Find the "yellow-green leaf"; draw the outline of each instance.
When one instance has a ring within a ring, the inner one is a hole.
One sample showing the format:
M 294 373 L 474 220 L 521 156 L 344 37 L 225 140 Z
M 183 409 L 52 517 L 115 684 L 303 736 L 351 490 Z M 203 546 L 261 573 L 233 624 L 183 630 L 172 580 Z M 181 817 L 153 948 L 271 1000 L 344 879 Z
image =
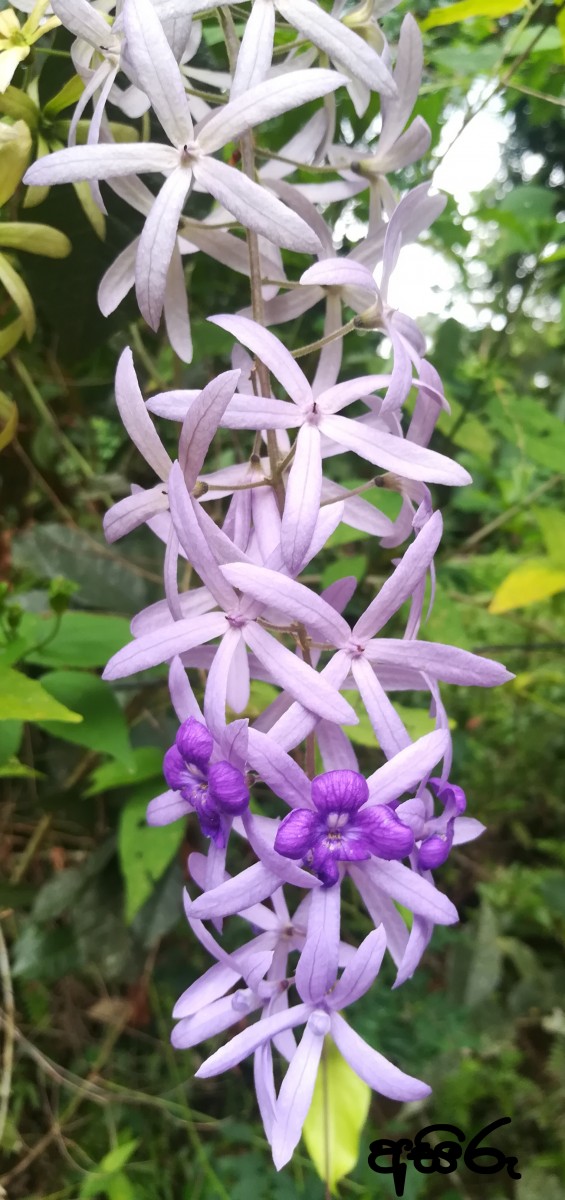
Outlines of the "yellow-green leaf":
M 565 513 L 558 509 L 549 508 L 533 510 L 540 529 L 545 549 L 552 562 L 552 566 L 565 570 Z
M 0 245 L 7 249 L 24 251 L 52 258 L 60 258 L 65 257 L 71 252 L 72 246 L 67 236 L 58 230 L 46 225 L 29 222 L 6 222 L 0 224 Z
M 424 31 L 436 27 L 449 25 L 478 16 L 495 19 L 512 13 L 526 6 L 527 0 L 459 0 L 459 2 L 432 10 L 424 20 L 420 22 L 420 28 Z
M 105 237 L 105 218 L 95 202 L 88 182 L 82 181 L 73 183 L 74 188 L 85 215 L 98 237 L 103 241 Z
M 17 431 L 18 419 L 18 411 L 15 404 L 4 392 L 0 392 L 0 450 L 4 449 L 13 439 Z
M 31 339 L 35 330 L 35 313 L 32 298 L 26 286 L 21 278 L 5 257 L 0 253 L 0 281 L 19 310 L 27 337 Z
M 0 720 L 16 720 L 33 721 L 54 720 L 67 723 L 77 723 L 82 721 L 82 716 L 61 703 L 46 691 L 39 682 L 16 670 L 0 666 Z
M 44 108 L 44 114 L 48 117 L 52 117 L 68 107 L 75 105 L 84 90 L 84 84 L 81 78 L 77 75 L 70 78 L 56 94 L 46 104 Z
M 328 1037 L 325 1043 L 324 1054 L 317 1077 L 311 1106 L 303 1128 L 303 1135 L 307 1150 L 321 1179 L 334 1191 L 338 1182 L 354 1168 L 358 1160 L 360 1136 L 368 1113 L 371 1094 L 370 1088 L 353 1071 L 342 1057 L 334 1043 Z
M 13 126 L 0 122 L 0 206 L 4 205 L 8 199 L 12 196 L 19 184 L 26 168 L 31 149 L 31 135 L 27 124 L 22 120 L 16 120 Z
M 35 207 L 41 203 L 47 196 L 50 190 L 48 185 L 32 185 L 27 187 L 23 203 L 23 209 Z M 50 153 L 50 147 L 45 138 L 38 133 L 36 149 L 36 162 Z M 53 147 L 53 149 L 62 147 L 59 146 Z
M 25 329 L 22 317 L 18 317 L 8 325 L 0 330 L 0 360 L 15 347 L 24 333 Z
M 40 114 L 39 108 L 31 97 L 25 92 L 11 85 L 0 95 L 0 112 L 16 121 L 22 120 L 32 129 L 36 129 Z
M 524 563 L 510 573 L 499 586 L 489 606 L 489 611 L 495 615 L 542 601 L 560 592 L 565 590 L 565 571 L 552 566 L 549 559 L 541 558 Z

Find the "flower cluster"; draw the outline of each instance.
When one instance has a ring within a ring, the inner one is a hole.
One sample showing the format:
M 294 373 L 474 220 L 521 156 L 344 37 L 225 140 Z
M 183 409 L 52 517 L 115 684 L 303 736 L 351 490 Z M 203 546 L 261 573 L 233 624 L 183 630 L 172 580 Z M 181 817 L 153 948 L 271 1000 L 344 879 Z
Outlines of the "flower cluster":
M 258 1104 L 277 1168 L 291 1158 L 309 1107 L 325 1038 L 330 1036 L 357 1075 L 382 1094 L 397 1100 L 419 1100 L 430 1090 L 364 1043 L 340 1013 L 372 987 L 386 951 L 395 962 L 397 987 L 414 973 L 436 925 L 457 922 L 457 911 L 432 876 L 455 846 L 477 837 L 484 827 L 465 814 L 465 793 L 451 781 L 451 737 L 440 685 L 492 687 L 511 677 L 499 663 L 418 636 L 443 524 L 429 485 L 467 485 L 467 471 L 428 446 L 438 417 L 449 406 L 417 324 L 389 303 L 389 284 L 403 246 L 421 235 L 442 210 L 445 200 L 423 183 L 400 198 L 387 177 L 425 154 L 431 138 L 422 117 L 411 118 L 422 74 L 422 40 L 414 18 L 405 16 L 396 48 L 389 45 L 379 23 L 391 0 L 347 11 L 339 1 L 330 15 L 313 0 L 254 0 L 241 43 L 227 7 L 220 11 L 230 69 L 216 72 L 197 64 L 203 24 L 215 18 L 216 0 L 122 0 L 112 18 L 106 1 L 52 0 L 53 12 L 74 36 L 73 60 L 84 84 L 67 147 L 36 161 L 25 178 L 33 186 L 89 180 L 101 205 L 103 180 L 146 219 L 140 238 L 122 253 L 100 284 L 101 310 L 111 312 L 134 283 L 140 312 L 154 330 L 163 315 L 172 347 L 189 364 L 193 351 L 181 256 L 206 254 L 250 279 L 251 306 L 209 319 L 233 338 L 232 366 L 201 389 L 178 389 L 143 398 L 130 349 L 123 350 L 116 373 L 116 401 L 131 439 L 157 478 L 153 487 L 133 489 L 108 512 L 104 528 L 110 542 L 145 523 L 164 544 L 164 599 L 134 617 L 131 642 L 105 668 L 108 681 L 166 663 L 179 732 L 163 763 L 167 790 L 149 804 L 148 822 L 158 825 L 195 816 L 208 849 L 189 858 L 189 874 L 201 894 L 184 899 L 188 922 L 215 962 L 177 1001 L 172 1043 L 182 1050 L 260 1015 L 199 1066 L 200 1078 L 218 1074 L 252 1055 Z M 343 577 L 321 592 L 300 578 L 341 523 L 374 536 L 386 548 L 407 544 L 386 581 L 353 624 L 344 617 L 356 580 Z M 316 205 L 350 199 L 367 190 L 370 214 L 366 238 L 342 256 Z M 312 379 L 269 325 L 279 326 L 316 305 L 325 307 L 325 326 Z M 340 379 L 344 346 L 359 333 L 389 340 L 391 363 L 387 373 Z M 368 126 L 364 149 L 339 143 L 338 101 L 364 116 L 373 90 L 381 95 L 381 133 Z M 164 134 L 155 142 L 114 143 L 105 108 L 109 103 L 133 118 L 151 109 Z M 348 877 L 376 927 L 357 948 L 341 937 L 341 884 Z M 269 153 L 251 131 L 306 103 L 311 113 L 286 146 Z M 205 461 L 219 429 L 249 433 L 248 459 L 211 471 Z M 436 727 L 414 742 L 394 702 L 395 692 L 422 692 Z M 380 765 L 366 778 L 347 732 L 364 710 L 373 729 Z M 345 452 L 355 455 L 365 482 L 348 489 L 332 478 L 332 459 Z M 222 921 L 235 913 L 249 922 L 250 938 L 230 953 L 221 946 Z M 398 491 L 403 501 L 394 522 L 362 494 L 374 485 Z M 170 459 L 152 417 L 179 424 L 178 457 Z M 257 717 L 245 717 L 255 680 L 277 692 Z M 284 249 L 315 257 L 296 279 L 287 279 Z M 184 213 L 193 191 L 210 197 L 209 212 L 200 220 Z M 87 144 L 75 144 L 76 124 L 93 102 Z M 187 590 L 179 588 L 179 562 L 185 561 L 201 582 Z M 201 708 L 190 681 L 193 669 L 206 679 Z M 299 170 L 315 164 L 321 183 L 302 183 Z M 165 177 L 156 196 L 137 176 Z M 270 794 L 276 817 L 259 812 L 265 787 Z M 386 634 L 393 617 L 404 623 L 402 637 Z M 254 861 L 234 875 L 243 846 Z M 236 143 L 229 165 L 217 154 Z M 413 914 L 409 929 L 400 908 Z M 414 396 L 409 419 L 403 405 Z

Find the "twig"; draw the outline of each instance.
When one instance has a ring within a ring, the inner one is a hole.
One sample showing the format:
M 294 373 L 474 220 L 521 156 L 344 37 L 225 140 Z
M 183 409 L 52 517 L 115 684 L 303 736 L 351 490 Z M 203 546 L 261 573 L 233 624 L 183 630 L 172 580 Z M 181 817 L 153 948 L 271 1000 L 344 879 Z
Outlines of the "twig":
M 0 975 L 2 980 L 3 1002 L 5 1015 L 2 1019 L 4 1034 L 4 1039 L 2 1063 L 2 1076 L 0 1080 L 0 1142 L 1 1144 L 7 1118 L 11 1089 L 15 1027 L 15 1015 L 14 998 L 9 959 L 8 953 L 0 921 Z

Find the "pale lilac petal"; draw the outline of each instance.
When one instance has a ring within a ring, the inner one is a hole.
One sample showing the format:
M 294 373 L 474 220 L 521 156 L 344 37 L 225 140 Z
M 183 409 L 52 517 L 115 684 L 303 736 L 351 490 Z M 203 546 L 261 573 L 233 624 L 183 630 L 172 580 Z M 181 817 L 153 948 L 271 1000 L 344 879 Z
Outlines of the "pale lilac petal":
M 408 1075 L 397 1068 L 364 1041 L 345 1021 L 338 1013 L 333 1013 L 331 1027 L 332 1036 L 340 1052 L 355 1072 L 369 1087 L 388 1098 L 404 1102 L 422 1100 L 431 1093 L 431 1088 L 426 1084 Z
M 191 405 L 199 394 L 199 389 L 168 390 L 149 398 L 146 402 L 147 409 L 155 415 L 161 416 L 169 420 L 183 422 Z
M 208 1078 L 233 1068 L 261 1045 L 270 1040 L 281 1031 L 295 1027 L 306 1022 L 311 1011 L 309 1005 L 301 1004 L 292 1008 L 262 1019 L 251 1027 L 238 1034 L 226 1045 L 210 1056 L 195 1073 L 197 1078 Z
M 221 642 L 215 654 L 214 659 L 207 678 L 204 699 L 204 713 L 206 723 L 216 738 L 220 737 L 226 724 L 226 718 L 225 714 L 228 677 L 233 657 L 239 644 L 242 640 L 241 630 L 227 627 Z
M 399 966 L 393 989 L 399 987 L 413 975 L 432 936 L 434 927 L 433 922 L 419 916 L 414 916 L 412 927 L 405 952 Z
M 396 96 L 396 86 L 382 59 L 365 41 L 346 26 L 327 13 L 311 0 L 277 0 L 278 10 L 288 23 L 316 45 L 339 67 L 355 78 L 360 78 L 374 90 L 384 95 Z
M 216 433 L 222 417 L 234 393 L 240 374 L 239 370 L 224 372 L 210 381 L 194 400 L 183 423 L 179 443 L 179 461 L 184 474 L 187 489 L 191 491 L 195 485 L 203 464 L 211 442 Z
M 239 50 L 230 96 L 231 101 L 266 78 L 271 65 L 275 24 L 275 9 L 272 0 L 254 0 Z
M 177 716 L 182 725 L 190 716 L 204 725 L 204 718 L 189 681 L 181 660 L 177 655 L 171 662 L 168 681 L 171 700 Z
M 223 314 L 209 318 L 211 322 L 233 335 L 241 344 L 245 346 L 262 362 L 281 384 L 295 403 L 303 408 L 312 405 L 312 392 L 304 374 L 287 349 L 274 335 L 260 325 L 250 319 L 229 314 Z
M 127 347 L 121 354 L 116 371 L 115 384 L 116 403 L 124 426 L 136 447 L 158 476 L 163 480 L 167 480 L 172 464 L 171 460 L 160 439 L 149 416 L 141 394 L 135 371 L 131 350 Z
M 305 423 L 298 432 L 295 453 L 287 483 L 285 503 L 281 531 L 281 547 L 285 563 L 293 574 L 299 569 L 312 538 L 320 506 L 322 474 L 321 445 L 320 432 L 315 424 Z
M 179 147 L 192 140 L 193 127 L 183 81 L 176 61 L 154 7 L 150 0 L 127 0 L 122 11 L 127 42 L 127 53 L 134 70 L 135 82 L 149 97 L 151 105 L 171 143 Z
M 88 180 L 107 179 L 117 176 L 148 172 L 159 172 L 168 173 L 178 166 L 178 154 L 169 146 L 153 143 L 118 143 L 114 144 L 81 145 L 60 150 L 39 159 L 28 168 L 23 181 L 28 184 L 40 186 Z
M 462 486 L 471 482 L 471 477 L 465 469 L 445 456 L 415 445 L 393 435 L 372 429 L 367 425 L 361 426 L 348 418 L 332 415 L 324 415 L 320 425 L 321 431 L 338 444 L 353 451 L 383 469 L 407 478 L 447 484 L 451 486 Z
M 350 633 L 348 624 L 333 607 L 307 587 L 273 570 L 237 563 L 223 567 L 222 572 L 233 586 L 244 593 L 252 596 L 271 608 L 285 614 L 291 621 L 303 623 L 308 629 L 320 635 L 321 640 L 332 640 L 338 645 L 348 640 Z
M 474 840 L 486 831 L 486 827 L 479 821 L 474 818 L 466 817 L 457 817 L 454 822 L 453 843 L 454 846 L 464 844 L 470 841 Z
M 232 995 L 216 1000 L 192 1016 L 180 1020 L 172 1030 L 171 1039 L 172 1045 L 177 1049 L 188 1049 L 209 1038 L 213 1037 L 241 1021 L 242 1017 L 258 1009 L 262 1003 L 262 999 L 247 989 L 242 989 Z
M 310 69 L 281 74 L 239 93 L 237 98 L 215 111 L 202 127 L 197 129 L 198 142 L 204 154 L 210 155 L 228 143 L 241 137 L 243 133 L 257 125 L 278 116 L 292 108 L 299 107 L 334 91 L 345 82 L 344 77 L 334 71 L 323 69 Z
M 298 887 L 310 889 L 315 886 L 317 882 L 315 878 L 287 858 L 281 855 L 275 847 L 277 837 L 281 826 L 278 821 L 248 812 L 243 814 L 242 821 L 248 840 L 257 856 L 266 868 L 278 875 L 280 883 L 287 882 Z M 294 818 L 298 817 L 298 809 L 287 815 Z
M 323 346 L 320 353 L 312 386 L 313 395 L 317 397 L 336 384 L 341 369 L 344 341 L 343 337 L 334 337 L 342 324 L 342 298 L 340 294 L 330 289 L 326 294 L 326 307 L 323 334 L 324 339 L 329 338 L 333 339 Z
M 300 1139 L 302 1128 L 310 1107 L 324 1043 L 325 1013 L 315 1013 L 310 1016 L 299 1045 L 294 1054 L 281 1086 L 275 1109 L 275 1119 L 272 1129 L 272 1150 L 274 1166 L 279 1170 L 288 1163 Z
M 344 506 L 343 502 L 336 502 L 322 507 L 319 512 L 312 537 L 296 567 L 292 574 L 297 575 L 301 573 L 312 559 L 325 547 L 328 540 L 340 524 L 343 518 Z
M 189 916 L 204 920 L 215 917 L 223 917 L 235 914 L 269 897 L 281 884 L 281 877 L 259 862 L 246 869 L 237 876 L 227 880 L 215 888 L 205 893 L 194 901 L 188 903 L 186 909 Z
M 99 308 L 103 315 L 107 317 L 115 310 L 134 285 L 135 277 L 135 261 L 139 242 L 139 238 L 137 238 L 120 253 L 105 273 L 99 285 L 97 297 Z
M 501 685 L 514 677 L 502 664 L 456 647 L 421 641 L 411 642 L 380 638 L 366 645 L 365 652 L 372 663 L 386 665 L 391 664 L 398 668 L 409 667 L 448 683 L 453 683 L 466 686 L 492 687 Z
M 388 895 L 375 885 L 374 881 L 366 872 L 364 866 L 357 866 L 348 864 L 348 873 L 353 881 L 362 899 L 364 904 L 376 927 L 382 926 L 386 935 L 387 947 L 396 965 L 399 966 L 405 953 L 409 937 L 408 929 L 397 908 Z
M 432 770 L 443 756 L 449 744 L 450 735 L 448 730 L 434 730 L 404 748 L 386 763 L 375 771 L 367 780 L 369 791 L 369 804 L 384 804 L 396 799 L 406 792 L 413 792 Z
M 178 1020 L 190 1017 L 222 997 L 242 977 L 240 972 L 227 966 L 222 962 L 216 962 L 205 973 L 185 990 L 175 1004 L 172 1015 L 174 1020 Z
M 412 594 L 415 586 L 428 569 L 441 539 L 443 526 L 441 514 L 438 510 L 430 519 L 404 554 L 402 560 L 385 582 L 377 595 L 353 628 L 352 637 L 363 641 L 374 636 Z
M 317 404 L 321 411 L 328 414 L 337 413 L 344 407 L 357 400 L 368 396 L 375 391 L 384 387 L 389 383 L 390 375 L 386 374 L 368 375 L 343 382 L 331 387 L 321 394 L 317 394 Z
M 285 429 L 295 427 L 300 423 L 300 413 L 295 405 L 269 397 L 236 394 L 231 401 L 222 420 L 222 425 L 227 428 L 248 430 L 271 429 Z
M 183 362 L 191 363 L 193 351 L 188 304 L 187 290 L 182 261 L 177 238 L 173 250 L 168 271 L 164 299 L 164 319 L 168 337 L 174 351 Z
M 282 750 L 277 740 L 250 727 L 248 753 L 249 763 L 273 792 L 294 809 L 311 808 L 310 791 L 310 782 L 307 776 L 293 759 Z
M 176 791 L 168 790 L 150 801 L 147 808 L 146 816 L 147 824 L 151 826 L 164 826 L 182 818 L 186 818 L 193 810 L 192 806 Z
M 102 15 L 86 0 L 53 0 L 51 7 L 64 26 L 78 38 L 83 38 L 94 48 L 103 49 L 112 37 L 111 28 Z
M 103 519 L 103 530 L 107 542 L 112 543 L 138 527 L 158 512 L 167 511 L 169 506 L 167 493 L 161 484 L 156 487 L 138 492 L 119 501 L 108 509 Z
M 349 1006 L 366 993 L 372 985 L 379 971 L 386 948 L 386 935 L 383 926 L 373 931 L 363 940 L 354 956 L 343 972 L 339 980 L 333 989 L 331 996 L 331 1006 L 336 1010 Z
M 337 726 L 321 720 L 316 727 L 316 737 L 325 771 L 346 770 L 358 772 L 359 767 L 356 755 L 351 743 L 343 731 Z
M 136 261 L 136 295 L 141 313 L 152 329 L 158 328 L 163 307 L 170 264 L 176 245 L 179 219 L 192 182 L 192 170 L 181 165 L 168 176 L 154 202 L 141 234 Z
M 268 191 L 236 169 L 216 159 L 205 156 L 193 162 L 194 177 L 200 186 L 222 204 L 244 227 L 248 227 L 277 245 L 300 252 L 316 253 L 319 246 L 317 237 L 301 218 L 295 214 Z
M 288 709 L 276 722 L 270 730 L 271 735 L 283 747 L 287 750 L 291 749 L 306 737 L 316 725 L 318 718 L 316 714 L 308 710 L 303 702 L 292 704 Z M 319 675 L 340 689 L 349 673 L 350 659 L 348 654 L 340 651 L 333 657 Z M 334 719 L 332 723 L 342 724 Z
M 352 707 L 321 674 L 317 673 L 257 624 L 247 624 L 242 631 L 246 641 L 261 663 L 266 666 L 277 683 L 295 699 L 317 715 L 339 724 L 358 724 L 358 719 Z
M 219 613 L 212 613 L 175 622 L 170 626 L 136 639 L 114 655 L 108 662 L 102 677 L 107 680 L 118 679 L 163 663 L 191 648 L 202 644 L 225 633 L 226 629 L 225 617 Z
M 244 639 L 240 638 L 233 654 L 227 680 L 226 703 L 233 712 L 242 713 L 247 708 L 250 698 L 250 678 L 249 659 Z
M 267 1139 L 270 1143 L 273 1129 L 276 1097 L 273 1064 L 273 1057 L 270 1043 L 265 1043 L 256 1050 L 254 1056 L 254 1084 L 257 1102 Z
M 281 199 L 310 225 L 318 237 L 324 254 L 330 256 L 334 255 L 332 235 L 328 225 L 313 204 L 303 196 L 297 188 L 281 179 L 275 180 L 269 177 L 269 186 Z M 286 156 L 294 157 L 294 153 L 289 143 L 282 153 Z M 302 295 L 302 289 L 294 289 L 294 295 Z
M 400 751 L 410 744 L 411 739 L 403 723 L 369 663 L 363 656 L 351 660 L 351 670 L 379 744 L 386 757 L 390 759 Z
M 311 893 L 306 939 L 296 968 L 295 983 L 301 999 L 314 1005 L 321 1001 L 335 984 L 337 976 L 340 938 L 340 886 L 314 888 Z M 292 812 L 290 818 L 299 815 Z
M 132 620 L 130 627 L 132 635 L 137 637 L 155 630 L 171 623 L 172 619 L 166 600 L 161 600 L 140 611 Z M 179 595 L 182 617 L 196 616 L 208 612 L 215 607 L 215 599 L 206 588 L 195 588 Z
M 450 900 L 431 883 L 409 868 L 398 862 L 373 859 L 365 864 L 363 869 L 379 888 L 386 892 L 393 900 L 407 908 L 414 913 L 432 921 L 436 924 L 449 925 L 459 921 L 457 910 Z
M 405 127 L 417 99 L 423 71 L 423 55 L 422 38 L 417 22 L 411 14 L 407 14 L 403 20 L 400 31 L 395 69 L 393 75 L 399 94 L 394 98 L 384 97 L 381 104 L 382 118 L 382 130 L 378 142 L 379 154 L 393 146 Z
M 224 578 L 219 568 L 217 561 L 199 524 L 192 499 L 187 491 L 180 463 L 175 463 L 170 473 L 169 482 L 169 499 L 171 516 L 179 541 L 192 565 L 218 602 L 228 612 L 237 608 L 237 598 L 233 590 Z
M 445 207 L 446 197 L 441 195 L 429 196 L 429 182 L 425 182 L 406 194 L 398 204 L 387 226 L 383 254 L 383 270 L 381 282 L 381 293 L 386 297 L 391 274 L 397 262 L 402 245 L 413 240 L 435 220 Z
M 378 295 L 378 289 L 374 278 L 370 270 L 362 264 L 348 257 L 334 257 L 324 259 L 308 268 L 300 278 L 300 282 L 305 285 L 310 285 L 340 287 L 352 286 L 362 288 L 368 292 L 367 301 L 367 307 L 370 302 L 370 296 Z

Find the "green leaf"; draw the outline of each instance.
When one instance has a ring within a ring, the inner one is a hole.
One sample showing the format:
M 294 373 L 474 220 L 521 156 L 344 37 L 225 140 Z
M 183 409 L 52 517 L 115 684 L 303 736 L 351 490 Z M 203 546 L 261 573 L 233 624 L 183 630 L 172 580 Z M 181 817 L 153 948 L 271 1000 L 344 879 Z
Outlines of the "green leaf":
M 354 726 L 348 726 L 347 733 L 349 738 L 354 744 L 374 749 L 378 747 L 378 742 L 359 693 L 345 690 L 344 695 L 359 716 L 359 724 Z M 434 719 L 430 717 L 427 709 L 410 708 L 395 703 L 395 708 L 413 740 L 417 740 L 420 736 L 433 731 L 436 727 Z M 454 728 L 456 723 L 450 719 L 450 728 Z
M 321 1179 L 334 1191 L 337 1183 L 355 1167 L 359 1154 L 360 1135 L 367 1117 L 372 1092 L 367 1084 L 358 1077 L 342 1057 L 334 1043 L 328 1038 L 325 1042 L 323 1056 L 316 1081 L 312 1103 L 303 1128 L 303 1135 L 307 1150 Z
M 13 947 L 13 965 L 12 972 L 14 977 L 49 982 L 60 981 L 63 976 L 72 973 L 80 964 L 81 957 L 72 931 L 67 928 L 43 929 L 29 921 L 24 927 Z
M 139 1139 L 134 1139 L 127 1142 L 121 1143 L 104 1156 L 100 1163 L 100 1170 L 105 1173 L 113 1173 L 122 1169 L 130 1159 L 135 1151 L 139 1143 Z
M 112 836 L 87 856 L 83 864 L 55 872 L 51 878 L 47 880 L 36 894 L 33 909 L 33 917 L 36 922 L 41 923 L 55 919 L 77 902 L 78 898 L 90 882 L 94 878 L 105 868 L 115 851 L 115 840 Z
M 41 721 L 42 726 L 52 735 L 97 752 L 104 753 L 123 762 L 130 763 L 132 754 L 127 724 L 121 709 L 110 687 L 99 678 L 86 672 L 70 671 L 58 671 L 44 675 L 42 682 L 48 693 L 83 716 L 83 722 L 79 729 L 70 728 L 55 721 Z
M 4 392 L 0 392 L 0 450 L 5 449 L 10 443 L 16 435 L 18 426 L 18 410 L 15 403 Z
M 46 103 L 43 111 L 45 116 L 50 117 L 56 115 L 68 107 L 74 106 L 84 91 L 84 82 L 79 76 L 75 75 L 68 79 L 59 92 Z
M 23 725 L 21 721 L 11 720 L 4 720 L 0 722 L 0 765 L 13 758 L 18 752 L 20 746 L 23 730 Z
M 122 1172 L 118 1172 L 110 1177 L 106 1184 L 106 1191 L 108 1200 L 136 1200 L 136 1193 L 134 1188 L 127 1176 Z
M 484 1003 L 497 987 L 501 977 L 502 955 L 497 940 L 498 929 L 494 912 L 490 905 L 483 900 L 480 911 L 479 920 L 473 943 L 473 951 L 465 990 L 464 1003 L 470 1007 L 476 1007 Z
M 0 666 L 0 721 L 28 721 L 41 722 L 49 720 L 55 720 L 66 728 L 62 723 L 78 723 L 83 720 L 80 711 L 72 710 L 65 700 L 54 695 L 40 683 L 13 669 Z
M 545 600 L 554 595 L 565 590 L 565 571 L 553 567 L 549 559 L 539 558 L 520 565 L 508 575 L 497 589 L 489 606 L 489 613 L 499 614 Z
M 495 19 L 512 13 L 526 6 L 527 0 L 459 0 L 459 2 L 439 8 L 433 9 L 424 20 L 419 23 L 422 31 L 437 27 L 449 25 L 478 16 Z
M 36 223 L 18 222 L 5 222 L 0 224 L 0 245 L 7 249 L 29 252 L 52 258 L 66 257 L 71 251 L 71 244 L 66 235 L 50 226 Z
M 10 757 L 7 761 L 0 766 L 0 778 L 43 778 L 42 773 L 22 763 L 16 757 Z
M 22 120 L 17 120 L 12 126 L 5 122 L 0 123 L 0 206 L 3 206 L 15 191 L 25 171 L 31 149 L 31 136 L 27 123 Z
M 156 747 L 149 746 L 134 749 L 127 765 L 117 762 L 110 762 L 102 764 L 92 772 L 90 782 L 84 793 L 86 797 L 96 796 L 111 790 L 157 778 L 162 779 L 163 752 Z
M 130 923 L 148 898 L 178 849 L 184 834 L 183 821 L 162 827 L 149 827 L 145 817 L 148 798 L 145 794 L 130 801 L 122 811 L 119 828 L 118 843 L 120 861 L 126 889 L 126 922 Z
M 56 635 L 45 647 L 39 646 L 27 654 L 27 660 L 32 663 L 47 666 L 69 666 L 86 668 L 103 667 L 111 656 L 124 646 L 130 639 L 130 628 L 127 619 L 110 615 L 69 611 L 63 615 Z M 53 615 L 39 620 L 29 613 L 22 621 L 23 630 L 35 621 L 37 625 L 36 636 L 38 643 L 47 638 L 53 626 Z
M 555 566 L 565 568 L 565 514 L 561 510 L 549 508 L 534 509 L 534 515 L 537 521 L 547 553 Z
M 358 582 L 363 579 L 367 566 L 367 557 L 364 555 L 359 555 L 349 556 L 345 555 L 336 561 L 329 564 L 322 573 L 321 578 L 321 585 L 324 589 L 337 580 L 349 576 L 354 576 Z

